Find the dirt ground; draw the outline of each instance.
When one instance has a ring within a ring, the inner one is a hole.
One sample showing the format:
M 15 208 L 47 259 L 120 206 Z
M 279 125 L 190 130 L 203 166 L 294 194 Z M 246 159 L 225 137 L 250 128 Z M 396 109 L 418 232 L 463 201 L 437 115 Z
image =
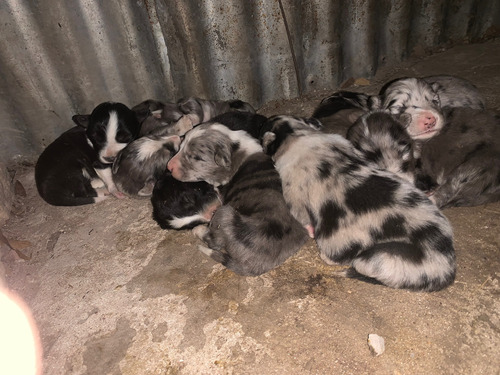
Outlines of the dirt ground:
M 24 298 L 33 311 L 42 338 L 44 374 L 392 374 L 500 374 L 500 202 L 478 207 L 448 209 L 444 211 L 454 227 L 458 269 L 456 282 L 445 290 L 433 293 L 422 293 L 397 290 L 333 276 L 336 267 L 327 266 L 319 258 L 316 246 L 312 240 L 280 267 L 259 277 L 241 277 L 225 269 L 197 250 L 198 242 L 189 231 L 162 230 L 151 218 L 151 203 L 146 199 L 108 200 L 91 206 L 66 208 L 48 206 L 36 193 L 32 165 L 18 168 L 16 177 L 26 189 L 26 197 L 18 195 L 11 217 L 2 230 L 7 238 L 30 241 L 31 260 L 23 260 L 2 247 L 2 259 L 8 285 Z M 389 79 L 407 75 L 456 74 L 473 81 L 485 95 L 489 108 L 500 109 L 500 40 L 479 44 L 456 47 L 430 57 L 415 59 L 398 67 L 381 69 L 368 86 L 351 86 L 346 89 L 374 93 Z M 330 92 L 316 92 L 305 98 L 268 103 L 260 112 L 266 114 L 290 113 L 310 116 L 317 103 Z M 386 351 L 378 357 L 371 355 L 366 339 L 371 332 L 385 338 Z

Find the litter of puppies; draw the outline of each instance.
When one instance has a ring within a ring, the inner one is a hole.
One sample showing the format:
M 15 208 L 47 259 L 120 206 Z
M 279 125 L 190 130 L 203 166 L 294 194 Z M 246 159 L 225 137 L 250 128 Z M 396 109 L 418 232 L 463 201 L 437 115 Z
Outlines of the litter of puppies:
M 268 118 L 257 113 L 251 105 L 240 100 L 222 101 L 187 98 L 174 103 L 146 100 L 130 109 L 123 104 L 107 102 L 98 105 L 90 115 L 74 115 L 77 126 L 62 134 L 41 154 L 35 168 L 35 179 L 40 196 L 49 204 L 72 206 L 95 203 L 110 196 L 150 197 L 153 210 L 152 216 L 162 229 L 191 229 L 203 242 L 198 249 L 237 274 L 256 276 L 277 267 L 301 248 L 308 236 L 315 239 L 321 257 L 326 263 L 351 266 L 341 275 L 377 284 L 418 291 L 436 291 L 451 285 L 455 279 L 456 265 L 451 224 L 439 210 L 444 207 L 486 204 L 500 199 L 500 116 L 485 108 L 485 101 L 473 83 L 454 76 L 404 77 L 387 83 L 377 95 L 340 91 L 322 99 L 310 118 L 276 115 Z

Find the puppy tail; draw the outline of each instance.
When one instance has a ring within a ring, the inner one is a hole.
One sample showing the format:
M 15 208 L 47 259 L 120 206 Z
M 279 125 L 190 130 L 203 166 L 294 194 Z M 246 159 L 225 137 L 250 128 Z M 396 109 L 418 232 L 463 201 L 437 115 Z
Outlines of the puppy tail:
M 352 262 L 352 268 L 346 272 L 345 276 L 358 279 L 372 283 L 380 283 L 393 288 L 432 292 L 440 290 L 448 286 L 454 281 L 456 268 L 453 246 L 443 241 L 437 246 L 451 246 L 451 248 L 434 249 L 424 248 L 411 244 L 399 242 L 393 242 L 378 244 L 358 255 Z

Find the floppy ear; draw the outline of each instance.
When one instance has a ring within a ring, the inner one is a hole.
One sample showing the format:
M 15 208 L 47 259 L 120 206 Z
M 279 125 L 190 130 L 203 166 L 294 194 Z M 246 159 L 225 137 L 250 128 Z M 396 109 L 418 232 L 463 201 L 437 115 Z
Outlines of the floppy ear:
M 122 154 L 124 153 L 120 152 L 119 152 L 116 157 L 112 165 L 112 173 L 115 174 L 118 172 L 120 163 L 121 162 Z
M 412 120 L 412 116 L 410 114 L 406 113 L 402 113 L 401 115 L 397 116 L 398 121 L 402 124 L 404 128 L 406 128 L 410 125 Z
M 303 119 L 306 124 L 310 127 L 316 130 L 322 130 L 323 128 L 323 126 L 321 122 L 317 119 L 313 117 L 309 117 L 311 118 L 305 118 Z
M 265 132 L 262 138 L 262 145 L 264 152 L 268 155 L 272 155 L 276 152 L 276 148 L 274 144 L 274 142 L 276 138 L 276 134 L 270 131 L 266 132 Z
M 217 165 L 225 168 L 229 168 L 231 164 L 230 152 L 227 148 L 220 145 L 217 145 L 214 154 L 214 160 Z
M 86 129 L 88 127 L 90 119 L 90 115 L 81 115 L 77 114 L 77 115 L 72 116 L 72 119 L 75 124 Z

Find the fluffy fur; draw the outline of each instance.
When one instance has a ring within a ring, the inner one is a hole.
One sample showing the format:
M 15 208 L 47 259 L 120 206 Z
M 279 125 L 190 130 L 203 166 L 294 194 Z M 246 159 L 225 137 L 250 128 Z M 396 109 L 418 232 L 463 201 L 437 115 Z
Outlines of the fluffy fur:
M 215 209 L 220 203 L 216 196 L 214 188 L 205 182 L 179 182 L 169 175 L 165 175 L 162 180 L 156 183 L 151 200 L 153 207 L 153 217 L 163 229 L 188 229 L 200 224 L 209 222 Z M 232 130 L 244 130 L 255 138 L 259 137 L 261 133 L 263 124 L 266 122 L 267 118 L 261 115 L 244 112 L 235 111 L 226 113 L 215 117 L 214 121 L 227 127 Z
M 111 166 L 118 152 L 138 136 L 140 126 L 133 112 L 123 104 L 119 103 L 106 102 L 97 106 L 90 115 L 75 115 L 72 120 L 80 126 L 68 130 L 50 144 L 41 154 L 35 167 L 35 178 L 38 191 L 41 197 L 50 204 L 58 206 L 74 206 L 94 203 L 106 198 L 110 193 L 120 198 L 123 197 L 114 184 L 112 177 Z
M 177 155 L 169 161 L 168 167 L 174 177 L 182 181 L 193 181 L 204 180 L 220 188 L 223 206 L 216 211 L 208 227 L 202 226 L 194 228 L 194 233 L 204 241 L 210 248 L 200 247 L 203 252 L 239 275 L 259 275 L 277 266 L 298 251 L 307 238 L 306 231 L 290 214 L 283 198 L 280 178 L 273 165 L 271 158 L 263 154 L 260 144 L 244 131 L 232 131 L 219 123 L 207 123 L 199 126 L 188 133 Z
M 272 124 L 271 131 L 265 134 L 263 140 L 264 148 L 273 158 L 283 184 L 283 193 L 294 217 L 306 227 L 311 227 L 323 259 L 328 263 L 346 264 L 352 266 L 346 276 L 356 277 L 360 276 L 394 288 L 403 288 L 412 290 L 435 291 L 446 287 L 453 282 L 456 268 L 451 226 L 448 221 L 424 194 L 408 182 L 389 172 L 374 168 L 350 142 L 338 135 L 325 134 L 312 128 L 309 120 L 285 116 L 278 116 L 268 119 Z
M 349 129 L 346 137 L 363 155 L 367 161 L 371 161 L 378 168 L 394 173 L 400 177 L 405 179 L 412 183 L 415 183 L 415 160 L 413 154 L 413 141 L 396 117 L 388 113 L 380 111 L 375 111 L 364 115 L 357 120 Z
M 119 153 L 112 166 L 113 178 L 118 190 L 130 196 L 151 196 L 155 182 L 161 177 L 166 169 L 167 163 L 170 159 L 178 150 L 181 140 L 178 135 L 172 135 L 151 134 L 142 137 L 132 142 Z
M 180 100 L 176 103 L 164 103 L 150 99 L 136 105 L 133 109 L 142 125 L 140 135 L 147 135 L 159 128 L 167 129 L 170 134 L 182 135 L 191 128 L 203 122 L 206 122 L 221 114 L 229 112 L 238 112 L 255 114 L 255 110 L 250 104 L 240 100 L 220 101 L 207 100 L 193 97 L 189 97 Z
M 467 107 L 480 109 L 484 108 L 484 100 L 475 86 L 468 81 L 458 77 L 441 75 L 443 76 L 432 76 L 421 78 L 406 78 L 398 79 L 388 83 L 382 89 L 380 95 L 382 99 L 382 109 L 388 110 L 394 114 L 408 114 L 407 131 L 413 139 L 426 139 L 431 137 L 443 127 L 444 123 L 442 109 L 449 107 Z
M 211 219 L 215 211 L 220 205 L 220 201 L 218 195 L 213 186 L 203 181 L 195 182 L 182 182 L 177 180 L 172 177 L 169 171 L 166 171 L 155 184 L 151 199 L 153 210 L 153 218 L 159 225 L 163 229 L 191 229 L 198 225 L 207 224 Z

